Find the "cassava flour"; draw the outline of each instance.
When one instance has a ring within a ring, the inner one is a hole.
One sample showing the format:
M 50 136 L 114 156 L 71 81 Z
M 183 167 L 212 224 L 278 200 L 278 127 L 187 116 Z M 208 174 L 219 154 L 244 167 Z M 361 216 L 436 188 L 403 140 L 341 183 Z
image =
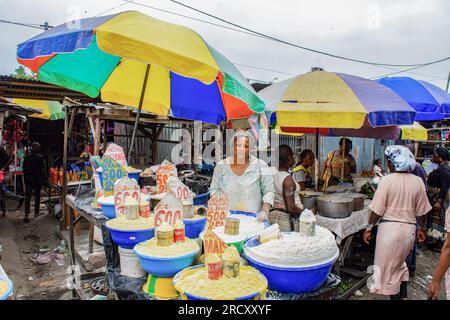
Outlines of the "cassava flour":
M 225 226 L 215 228 L 213 231 L 218 236 L 226 243 L 230 243 L 243 241 L 248 239 L 252 237 L 257 233 L 265 229 L 265 223 L 257 221 L 255 217 L 248 216 L 240 214 L 229 214 L 228 217 L 235 218 L 240 220 L 239 225 L 239 235 L 229 235 L 225 234 Z
M 302 267 L 322 264 L 337 256 L 338 250 L 334 237 L 330 231 L 320 226 L 316 226 L 316 236 L 303 236 L 296 232 L 287 233 L 283 233 L 280 239 L 267 242 L 252 248 L 248 247 L 245 248 L 245 254 L 250 258 L 262 263 L 274 266 L 283 267 Z

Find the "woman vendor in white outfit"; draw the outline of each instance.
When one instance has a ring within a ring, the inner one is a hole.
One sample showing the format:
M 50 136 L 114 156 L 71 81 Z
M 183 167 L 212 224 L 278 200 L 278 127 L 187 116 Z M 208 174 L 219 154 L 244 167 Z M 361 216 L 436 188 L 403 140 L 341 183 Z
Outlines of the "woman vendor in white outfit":
M 229 201 L 229 210 L 254 213 L 258 213 L 258 221 L 267 220 L 269 211 L 273 205 L 274 193 L 272 172 L 264 161 L 250 155 L 250 138 L 247 132 L 243 131 L 239 131 L 233 138 L 232 142 L 233 150 L 233 155 L 218 162 L 214 170 L 213 177 L 210 188 L 211 194 L 213 194 L 220 190 L 226 195 Z

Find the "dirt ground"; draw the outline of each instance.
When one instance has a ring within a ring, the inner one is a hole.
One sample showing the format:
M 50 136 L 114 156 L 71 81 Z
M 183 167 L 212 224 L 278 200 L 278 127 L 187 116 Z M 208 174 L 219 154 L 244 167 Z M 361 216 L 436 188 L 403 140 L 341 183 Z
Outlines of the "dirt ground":
M 428 296 L 428 288 L 437 265 L 439 261 L 439 253 L 433 251 L 424 245 L 419 245 L 416 263 L 416 272 L 414 277 L 410 279 L 408 286 L 408 300 L 426 300 Z M 360 289 L 363 295 L 359 297 L 354 295 L 349 299 L 353 300 L 388 300 L 389 297 L 371 294 L 366 286 L 365 286 Z M 444 286 L 444 280 L 441 285 L 441 289 L 439 297 L 439 300 L 445 300 L 446 298 Z
M 8 212 L 6 219 L 0 216 L 0 242 L 2 246 L 2 253 L 0 263 L 15 285 L 15 297 L 19 300 L 23 299 L 48 300 L 58 299 L 69 291 L 66 284 L 67 275 L 66 270 L 70 260 L 68 254 L 58 254 L 53 250 L 61 244 L 56 234 L 56 229 L 58 226 L 58 220 L 54 217 L 47 214 L 46 209 L 43 208 L 44 215 L 35 218 L 31 215 L 30 221 L 27 225 L 23 221 L 24 216 L 23 211 Z M 53 256 L 52 261 L 42 264 L 33 261 L 39 254 L 49 256 Z
M 0 242 L 3 248 L 0 264 L 15 284 L 16 299 L 36 299 L 40 300 L 69 299 L 70 295 L 69 290 L 66 284 L 68 276 L 66 270 L 70 260 L 68 254 L 57 254 L 54 250 L 62 243 L 56 234 L 58 226 L 58 221 L 55 217 L 45 214 L 36 218 L 31 217 L 30 224 L 23 224 L 23 211 L 9 212 L 6 218 L 0 217 Z M 420 246 L 418 252 L 416 274 L 408 286 L 409 300 L 422 300 L 427 299 L 427 290 L 439 258 L 439 254 L 430 250 L 424 246 Z M 386 300 L 386 297 L 370 294 L 365 286 L 360 289 L 362 296 L 353 295 L 349 299 L 356 300 Z M 33 260 L 39 254 L 53 255 L 53 259 L 49 263 L 39 264 Z M 442 288 L 440 298 L 445 300 L 445 293 Z M 44 206 L 42 212 L 46 212 Z

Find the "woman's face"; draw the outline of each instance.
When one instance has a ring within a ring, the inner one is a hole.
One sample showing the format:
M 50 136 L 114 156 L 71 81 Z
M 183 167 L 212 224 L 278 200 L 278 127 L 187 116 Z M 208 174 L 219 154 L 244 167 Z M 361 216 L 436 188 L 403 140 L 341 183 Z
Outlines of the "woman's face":
M 246 164 L 249 158 L 250 149 L 249 142 L 249 138 L 247 137 L 238 137 L 235 139 L 234 146 L 234 153 L 236 156 L 238 161 L 237 164 Z
M 389 170 L 391 173 L 395 172 L 395 167 L 393 163 L 391 162 L 393 161 L 388 160 L 388 164 L 387 162 Z
M 435 152 L 434 152 L 432 156 L 432 159 L 431 159 L 433 163 L 439 164 L 443 161 L 441 157 Z
M 315 159 L 313 154 L 309 153 L 308 153 L 304 160 L 304 162 L 303 160 L 305 166 L 310 167 L 313 165 L 314 165 Z
M 287 162 L 288 168 L 292 168 L 295 164 L 295 159 L 293 154 L 290 154 L 288 157 Z

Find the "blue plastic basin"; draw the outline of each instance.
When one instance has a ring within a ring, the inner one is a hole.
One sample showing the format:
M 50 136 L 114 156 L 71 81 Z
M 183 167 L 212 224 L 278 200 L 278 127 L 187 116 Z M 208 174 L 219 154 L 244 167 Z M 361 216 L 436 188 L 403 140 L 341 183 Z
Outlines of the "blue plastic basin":
M 197 238 L 201 235 L 200 234 L 204 229 L 206 225 L 206 217 L 204 217 L 200 219 L 183 219 L 183 223 L 185 224 L 185 233 L 186 237 L 193 239 Z
M 142 254 L 137 251 L 138 246 L 142 245 L 144 243 L 138 243 L 134 248 L 135 253 L 139 258 L 141 266 L 145 271 L 155 276 L 164 277 L 172 277 L 179 272 L 184 269 L 190 266 L 194 263 L 195 257 L 200 250 L 199 248 L 194 252 L 181 256 L 173 258 L 167 258 L 155 257 Z
M 131 231 L 127 230 L 122 230 L 109 227 L 106 224 L 106 226 L 110 231 L 112 239 L 117 245 L 127 249 L 133 249 L 135 245 L 139 243 L 150 239 L 154 237 L 154 228 L 142 230 L 135 230 Z
M 267 278 L 270 289 L 283 293 L 305 293 L 313 291 L 319 288 L 326 280 L 334 263 L 338 259 L 339 252 L 328 262 L 317 266 L 299 267 L 293 268 L 272 266 L 256 261 L 245 254 L 246 248 L 256 246 L 260 244 L 256 238 L 249 239 L 244 246 L 244 255 L 250 265 L 258 270 Z
M 128 172 L 128 177 L 131 179 L 135 179 L 138 184 L 139 182 L 140 174 L 142 171 L 140 170 L 135 172 L 129 173 Z M 103 187 L 103 183 L 102 170 L 97 169 L 97 174 L 98 174 L 101 186 Z
M 209 191 L 206 193 L 195 196 L 193 200 L 193 205 L 207 205 L 210 196 L 210 192 Z
M 4 294 L 0 296 L 0 300 L 4 300 L 8 299 L 11 294 L 12 294 L 14 287 L 14 286 L 11 280 L 8 278 L 4 276 L 0 276 L 0 281 L 6 281 L 7 285 L 7 289 L 5 293 Z
M 107 219 L 111 219 L 116 218 L 116 215 L 114 203 L 110 203 L 101 201 L 101 199 L 99 199 L 98 202 L 101 206 L 104 215 Z

